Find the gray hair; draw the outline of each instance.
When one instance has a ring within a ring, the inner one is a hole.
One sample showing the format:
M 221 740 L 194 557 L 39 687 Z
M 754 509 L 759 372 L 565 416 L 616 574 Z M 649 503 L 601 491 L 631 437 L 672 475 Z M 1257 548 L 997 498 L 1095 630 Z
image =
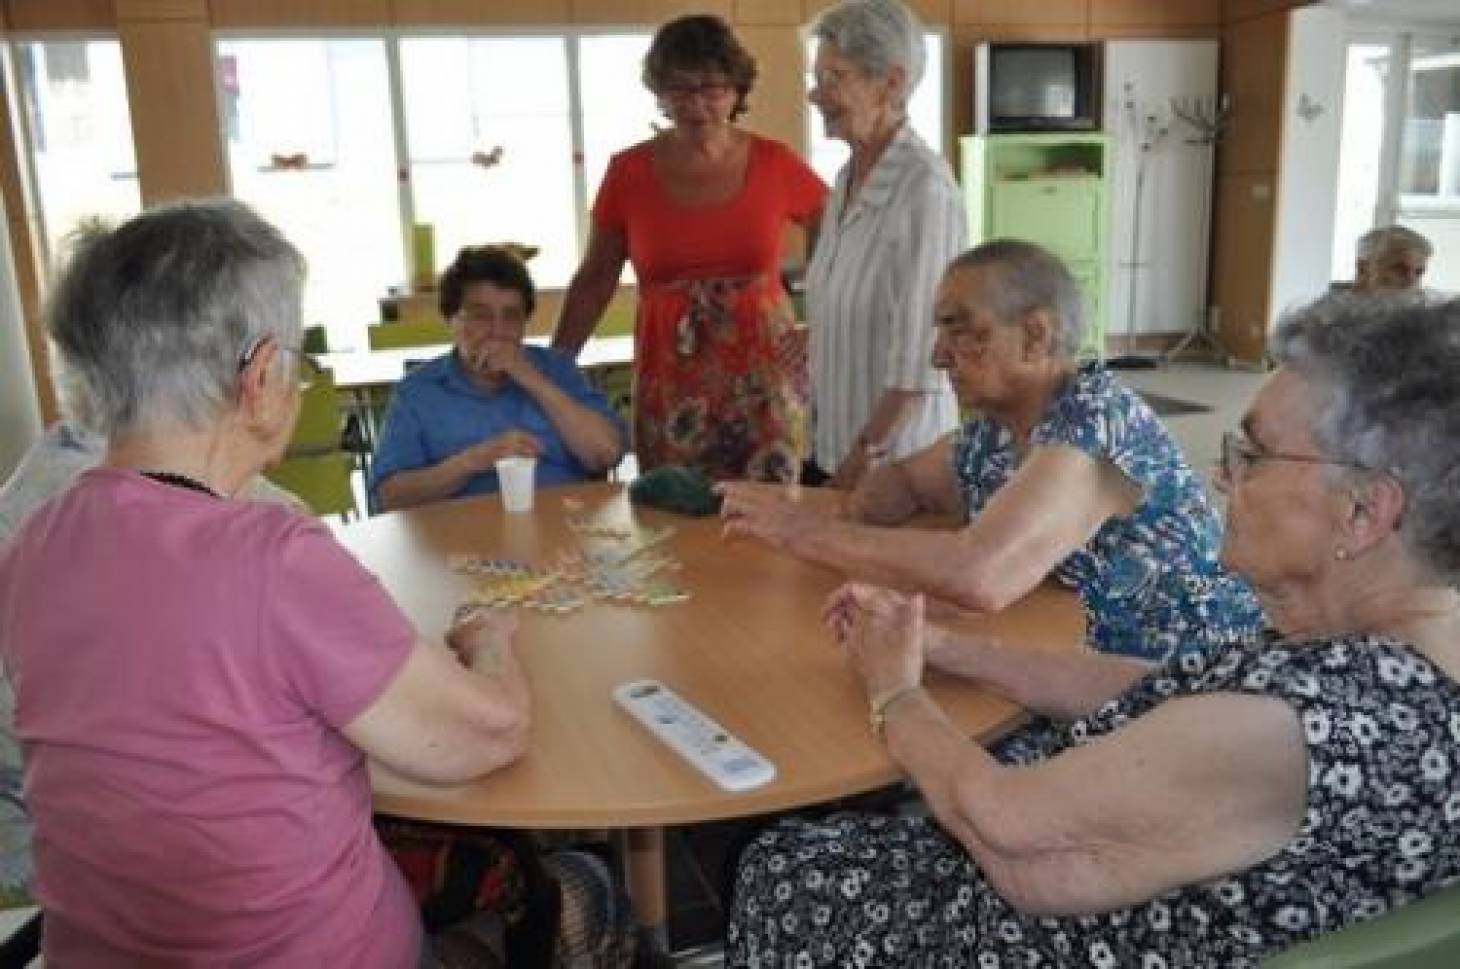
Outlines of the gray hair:
M 1072 358 L 1079 352 L 1085 329 L 1084 302 L 1077 283 L 1063 262 L 1043 247 L 1021 240 L 1003 238 L 985 242 L 958 255 L 948 267 L 948 272 L 959 269 L 994 268 L 998 270 L 998 281 L 985 298 L 984 306 L 1003 324 L 1015 326 L 1029 311 L 1045 309 L 1055 314 L 1057 325 L 1053 349 L 1061 357 Z
M 1417 252 L 1429 259 L 1433 254 L 1433 247 L 1427 238 L 1418 232 L 1402 226 L 1393 225 L 1373 229 L 1363 234 L 1358 240 L 1356 246 L 1356 258 L 1365 262 L 1387 251 Z
M 811 37 L 835 46 L 840 54 L 871 76 L 884 79 L 892 67 L 899 66 L 905 71 L 902 109 L 922 79 L 925 71 L 926 53 L 922 24 L 906 6 L 897 0 L 842 0 L 818 16 L 808 30 Z
M 199 429 L 216 419 L 233 397 L 243 356 L 267 336 L 284 346 L 297 346 L 301 340 L 304 260 L 280 232 L 239 201 L 219 199 L 176 203 L 151 210 L 114 229 L 96 224 L 77 239 L 70 259 L 52 291 L 47 308 L 47 325 L 60 357 L 58 384 L 70 411 L 102 434 L 143 431 L 173 423 Z
M 1277 362 L 1304 377 L 1316 391 L 1317 405 L 1309 420 L 1316 446 L 1326 458 L 1374 471 L 1352 471 L 1348 474 L 1385 473 L 1398 480 L 1405 493 L 1405 508 L 1399 535 L 1416 559 L 1449 584 L 1460 584 L 1460 379 L 1460 300 L 1432 301 L 1418 295 L 1341 295 L 1331 295 L 1288 313 L 1277 328 L 1275 351 Z

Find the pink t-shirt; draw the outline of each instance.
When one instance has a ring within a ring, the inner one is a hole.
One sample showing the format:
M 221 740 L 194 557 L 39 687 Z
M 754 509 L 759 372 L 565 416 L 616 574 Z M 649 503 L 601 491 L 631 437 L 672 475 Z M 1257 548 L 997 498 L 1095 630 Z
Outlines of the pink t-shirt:
M 0 558 L 0 657 L 14 676 L 27 798 L 36 822 L 37 892 L 47 913 L 45 941 L 47 965 L 104 964 L 414 967 L 420 944 L 419 919 L 408 888 L 370 827 L 371 798 L 364 758 L 338 731 L 378 697 L 403 666 L 415 638 L 411 626 L 372 577 L 318 524 L 282 506 L 221 500 L 114 468 L 85 471 L 73 488 L 37 511 Z

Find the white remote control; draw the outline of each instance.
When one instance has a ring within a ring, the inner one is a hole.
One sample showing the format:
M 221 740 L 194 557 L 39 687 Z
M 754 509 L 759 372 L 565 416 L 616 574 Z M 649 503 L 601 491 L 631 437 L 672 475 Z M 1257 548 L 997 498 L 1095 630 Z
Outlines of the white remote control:
M 720 787 L 732 791 L 744 791 L 766 784 L 775 779 L 776 771 L 773 764 L 657 680 L 645 679 L 624 683 L 613 691 L 615 701 L 663 742 L 683 757 Z

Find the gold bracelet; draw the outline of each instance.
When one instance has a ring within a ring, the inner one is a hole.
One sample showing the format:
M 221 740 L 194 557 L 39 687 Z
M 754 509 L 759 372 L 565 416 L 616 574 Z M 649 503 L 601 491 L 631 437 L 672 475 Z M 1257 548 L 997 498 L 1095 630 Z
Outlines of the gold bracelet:
M 884 739 L 887 716 L 891 708 L 899 701 L 913 694 L 922 692 L 923 688 L 919 683 L 896 688 L 890 692 L 874 698 L 869 702 L 869 724 L 872 735 L 880 742 Z

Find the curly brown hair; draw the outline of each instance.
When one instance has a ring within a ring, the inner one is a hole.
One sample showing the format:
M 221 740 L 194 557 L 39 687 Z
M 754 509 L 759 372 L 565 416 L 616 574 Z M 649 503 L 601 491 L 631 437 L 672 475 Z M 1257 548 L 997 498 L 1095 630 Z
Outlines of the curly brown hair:
M 656 95 L 662 95 L 674 73 L 713 70 L 722 72 L 736 89 L 737 99 L 730 118 L 737 121 L 748 109 L 748 97 L 757 76 L 756 60 L 742 45 L 726 21 L 715 15 L 687 15 L 665 23 L 656 32 L 644 60 L 642 78 L 646 87 Z

